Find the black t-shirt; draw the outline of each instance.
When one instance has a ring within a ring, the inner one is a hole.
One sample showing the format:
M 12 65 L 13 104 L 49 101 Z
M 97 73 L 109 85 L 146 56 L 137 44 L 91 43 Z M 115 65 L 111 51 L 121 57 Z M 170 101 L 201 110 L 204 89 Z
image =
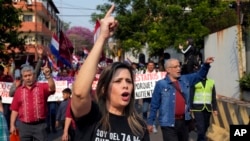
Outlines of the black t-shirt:
M 193 59 L 190 57 L 195 55 L 195 47 L 193 46 L 192 45 L 184 55 L 185 57 L 185 61 L 189 59 Z
M 98 124 L 98 122 L 101 118 L 101 114 L 99 111 L 98 105 L 94 103 L 92 103 L 92 105 L 90 113 L 78 119 L 75 119 L 76 125 L 75 137 L 75 141 L 150 141 L 149 133 L 147 131 L 145 126 L 145 132 L 146 132 L 143 138 L 143 139 L 133 134 L 130 128 L 126 117 L 124 116 L 120 116 L 114 115 L 110 113 L 109 118 L 111 128 L 110 132 L 102 130 Z

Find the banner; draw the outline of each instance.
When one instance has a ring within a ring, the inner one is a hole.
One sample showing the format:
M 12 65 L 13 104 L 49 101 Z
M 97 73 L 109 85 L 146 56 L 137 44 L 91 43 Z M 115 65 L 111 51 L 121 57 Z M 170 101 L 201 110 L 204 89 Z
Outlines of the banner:
M 66 88 L 68 88 L 68 81 L 55 81 L 56 89 L 56 90 L 55 94 L 51 95 L 48 99 L 48 101 L 62 101 L 63 99 L 62 94 L 62 90 Z M 13 97 L 10 97 L 9 94 L 10 87 L 11 87 L 13 83 L 5 82 L 0 82 L 0 94 L 2 97 L 2 103 L 7 103 L 11 104 L 11 103 L 13 99 Z
M 152 95 L 155 85 L 156 81 L 165 78 L 166 74 L 165 72 L 157 72 L 159 73 L 143 74 L 136 74 L 135 77 L 135 99 L 149 98 L 153 96 Z M 74 77 L 63 77 L 65 78 L 60 77 L 56 77 L 55 79 L 54 77 L 56 88 L 56 92 L 48 98 L 48 101 L 59 101 L 63 100 L 62 94 L 62 90 L 66 88 L 68 88 L 72 89 L 72 85 L 74 81 Z M 11 103 L 12 101 L 12 97 L 9 97 L 9 90 L 12 84 L 13 83 L 7 82 L 0 82 L 0 94 L 2 97 L 2 102 L 5 103 Z M 96 74 L 95 78 L 92 84 L 92 90 L 96 91 L 96 87 L 100 76 L 100 74 Z M 44 81 L 40 82 L 43 83 L 47 83 Z
M 49 95 L 48 101 L 51 101 L 49 102 L 54 101 L 62 101 L 63 99 L 62 91 L 66 88 L 70 87 L 67 85 L 69 84 L 68 81 L 55 81 L 56 89 L 56 90 L 55 94 L 54 94 L 50 96 Z
M 159 73 L 142 74 L 136 74 L 135 79 L 135 99 L 150 98 L 152 97 L 152 95 L 156 82 L 161 79 L 165 78 L 166 74 L 166 72 L 157 72 Z
M 12 97 L 9 97 L 9 91 L 12 85 L 12 83 L 8 82 L 0 82 L 0 94 L 2 98 L 2 103 L 11 103 L 12 101 Z

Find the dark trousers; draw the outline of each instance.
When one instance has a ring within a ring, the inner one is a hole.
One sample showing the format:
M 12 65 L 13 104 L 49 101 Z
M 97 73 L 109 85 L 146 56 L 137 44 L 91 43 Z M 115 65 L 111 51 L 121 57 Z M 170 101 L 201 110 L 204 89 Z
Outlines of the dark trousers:
M 139 102 L 139 99 L 136 99 L 135 102 L 135 108 L 138 114 L 141 114 L 142 112 L 142 106 Z
M 61 120 L 60 122 L 59 120 L 59 123 L 63 130 L 65 126 L 65 120 Z
M 196 66 L 197 64 L 195 62 L 196 57 L 195 56 L 191 56 L 189 57 L 187 58 L 189 59 L 185 59 L 185 64 L 183 64 L 182 69 L 182 74 L 186 74 L 195 73 L 193 72 L 197 71 L 198 68 L 196 68 L 200 66 Z
M 146 122 L 147 121 L 148 113 L 150 108 L 151 98 L 144 98 L 142 104 L 142 110 L 143 118 Z
M 206 133 L 208 128 L 210 124 L 210 120 L 211 112 L 206 111 L 208 110 L 204 110 L 200 112 L 194 112 L 194 116 L 196 123 L 197 132 L 198 136 L 197 141 L 204 141 L 208 140 L 206 138 Z
M 173 127 L 162 126 L 161 129 L 162 131 L 163 141 L 188 141 L 189 139 L 188 122 L 183 119 L 181 120 L 175 120 L 175 126 Z
M 55 102 L 48 102 L 48 112 L 49 110 L 47 117 L 47 131 L 49 134 L 52 129 L 52 132 L 56 132 L 56 126 L 55 128 L 56 119 L 57 105 L 57 103 Z
M 71 126 L 70 125 L 68 133 L 70 137 L 70 141 L 74 141 L 75 129 Z
M 18 124 L 19 133 L 20 137 L 20 141 L 48 141 L 48 136 L 46 130 L 46 123 L 45 121 L 40 123 L 36 123 L 32 124 L 26 123 L 20 121 Z

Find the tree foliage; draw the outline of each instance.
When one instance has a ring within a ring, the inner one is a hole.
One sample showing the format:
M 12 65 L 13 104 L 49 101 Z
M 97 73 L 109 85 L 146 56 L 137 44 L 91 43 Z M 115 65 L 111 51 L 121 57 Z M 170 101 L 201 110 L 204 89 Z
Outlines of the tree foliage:
M 5 45 L 8 44 L 8 49 L 10 49 L 14 52 L 15 48 L 19 48 L 20 51 L 24 51 L 24 46 L 25 42 L 24 38 L 26 37 L 22 38 L 20 36 L 21 32 L 18 31 L 18 29 L 21 25 L 21 21 L 19 18 L 21 11 L 20 9 L 16 9 L 12 4 L 12 0 L 0 0 L 0 16 L 1 14 L 0 23 L 0 44 L 1 50 L 3 50 Z
M 172 47 L 177 49 L 179 44 L 183 44 L 187 38 L 194 38 L 197 47 L 203 48 L 204 41 L 204 37 L 213 32 L 235 25 L 237 22 L 237 15 L 235 9 L 229 8 L 229 2 L 226 2 L 214 0 L 163 0 L 159 1 L 155 0 L 109 0 L 110 3 L 114 3 L 116 7 L 114 14 L 119 22 L 119 27 L 114 37 L 115 39 L 119 41 L 122 49 L 126 51 L 130 50 L 139 51 L 144 47 L 146 42 L 149 46 L 149 54 L 153 55 L 158 54 L 167 48 Z M 103 13 L 111 6 L 107 3 L 96 8 Z M 93 20 L 98 17 L 99 18 L 103 16 L 103 14 L 99 14 L 94 13 L 92 16 Z
M 69 30 L 71 22 L 64 22 L 63 20 L 63 25 L 62 30 L 65 31 Z
M 81 54 L 83 50 L 84 47 L 89 49 L 90 51 L 91 47 L 92 49 L 94 36 L 93 32 L 86 28 L 82 27 L 75 26 L 73 27 L 72 27 L 66 31 L 66 34 L 70 39 L 74 46 L 75 50 L 77 54 Z

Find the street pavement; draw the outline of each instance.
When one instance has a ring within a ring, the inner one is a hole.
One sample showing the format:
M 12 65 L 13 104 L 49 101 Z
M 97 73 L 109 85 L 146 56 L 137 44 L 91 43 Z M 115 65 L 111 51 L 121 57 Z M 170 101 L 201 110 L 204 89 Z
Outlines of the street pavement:
M 62 129 L 58 129 L 56 133 L 50 133 L 49 136 L 49 141 L 61 141 Z M 150 134 L 150 137 L 151 141 L 163 141 L 161 131 L 159 127 L 158 126 L 158 131 L 155 135 L 154 133 Z M 197 136 L 195 132 L 193 131 L 191 132 L 190 133 L 190 137 L 189 141 L 196 141 Z

